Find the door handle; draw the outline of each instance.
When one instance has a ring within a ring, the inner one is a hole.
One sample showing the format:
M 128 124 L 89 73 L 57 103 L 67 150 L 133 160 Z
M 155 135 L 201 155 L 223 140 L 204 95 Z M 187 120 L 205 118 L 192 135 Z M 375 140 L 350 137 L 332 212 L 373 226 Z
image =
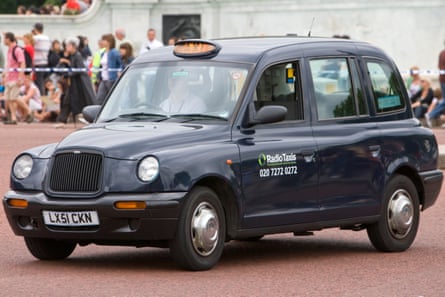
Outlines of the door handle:
M 379 157 L 381 150 L 381 146 L 379 145 L 370 145 L 368 148 L 371 153 L 372 157 L 376 158 Z
M 306 163 L 309 163 L 317 161 L 315 159 L 315 151 L 313 150 L 308 150 L 306 151 L 302 151 L 301 153 Z

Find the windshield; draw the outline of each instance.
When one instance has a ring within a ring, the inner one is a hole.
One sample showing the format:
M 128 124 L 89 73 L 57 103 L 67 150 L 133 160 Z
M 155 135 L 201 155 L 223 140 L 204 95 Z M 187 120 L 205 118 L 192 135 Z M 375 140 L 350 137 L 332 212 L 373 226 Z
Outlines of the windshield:
M 231 115 L 244 85 L 248 72 L 248 65 L 197 61 L 190 62 L 145 64 L 129 68 L 120 80 L 107 101 L 97 121 L 101 122 L 122 121 L 161 121 L 170 119 L 199 120 L 227 120 Z

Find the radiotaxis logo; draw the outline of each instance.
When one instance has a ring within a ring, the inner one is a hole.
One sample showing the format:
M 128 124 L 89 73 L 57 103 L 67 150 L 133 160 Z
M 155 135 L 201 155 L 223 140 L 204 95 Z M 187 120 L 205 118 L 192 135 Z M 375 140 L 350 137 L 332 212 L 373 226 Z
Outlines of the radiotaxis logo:
M 276 177 L 293 176 L 298 175 L 297 157 L 295 153 L 282 153 L 270 154 L 260 153 L 258 156 L 258 163 L 260 167 L 258 171 L 259 178 L 269 178 Z
M 266 165 L 267 165 L 267 156 L 264 154 L 260 154 L 258 158 L 258 164 L 262 167 Z
M 295 153 L 286 153 L 268 154 L 261 153 L 258 157 L 258 163 L 261 167 L 268 166 L 277 166 L 290 165 L 294 165 L 296 162 L 297 158 Z

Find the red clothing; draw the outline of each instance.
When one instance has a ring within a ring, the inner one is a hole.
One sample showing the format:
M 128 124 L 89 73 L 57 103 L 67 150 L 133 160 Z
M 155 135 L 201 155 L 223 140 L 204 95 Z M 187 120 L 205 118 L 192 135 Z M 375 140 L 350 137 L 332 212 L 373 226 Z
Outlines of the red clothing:
M 24 48 L 24 49 L 30 56 L 33 62 L 34 62 L 34 47 L 31 45 L 26 45 Z
M 28 53 L 31 58 L 32 62 L 33 67 L 34 65 L 34 47 L 31 45 L 26 45 L 24 48 L 24 50 Z M 35 72 L 28 72 L 31 73 L 31 77 L 34 82 L 36 78 L 35 76 Z
M 438 66 L 439 70 L 445 71 L 445 49 L 441 51 L 439 55 L 439 61 Z M 439 79 L 440 83 L 445 83 L 445 74 L 441 74 L 443 75 L 439 75 Z
M 80 4 L 75 0 L 68 0 L 66 3 L 66 9 L 68 9 L 76 11 L 80 11 Z

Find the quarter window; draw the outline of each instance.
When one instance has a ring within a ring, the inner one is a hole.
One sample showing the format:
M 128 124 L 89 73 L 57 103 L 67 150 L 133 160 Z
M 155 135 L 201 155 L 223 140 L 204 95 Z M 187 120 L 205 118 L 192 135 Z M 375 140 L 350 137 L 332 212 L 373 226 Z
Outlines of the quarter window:
M 382 113 L 391 111 L 398 110 L 405 108 L 405 104 L 402 96 L 401 95 L 402 93 L 400 85 L 397 79 L 394 70 L 390 66 L 385 63 L 381 61 L 368 61 L 367 65 L 369 76 L 371 80 L 373 95 L 377 113 Z

